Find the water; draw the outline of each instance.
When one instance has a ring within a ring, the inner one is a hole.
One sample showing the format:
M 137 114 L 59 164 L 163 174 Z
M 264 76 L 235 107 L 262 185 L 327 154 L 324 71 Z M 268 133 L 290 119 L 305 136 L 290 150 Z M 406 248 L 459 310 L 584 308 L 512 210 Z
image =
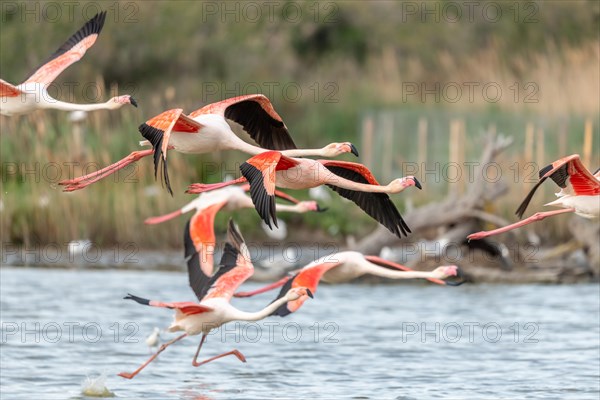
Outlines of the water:
M 106 387 L 118 398 L 176 399 L 283 398 L 468 398 L 526 398 L 597 399 L 600 391 L 600 290 L 598 285 L 549 286 L 525 285 L 520 286 L 486 285 L 453 288 L 434 285 L 353 285 L 321 286 L 314 300 L 309 300 L 299 312 L 283 319 L 273 317 L 257 324 L 231 324 L 208 339 L 201 354 L 208 357 L 237 347 L 249 360 L 245 365 L 231 356 L 197 368 L 190 364 L 200 337 L 187 338 L 164 351 L 157 360 L 130 382 L 115 375 L 122 371 L 132 371 L 150 355 L 144 340 L 155 327 L 167 327 L 172 311 L 141 306 L 121 299 L 128 292 L 161 300 L 194 300 L 182 273 L 42 270 L 4 268 L 0 270 L 1 286 L 1 399 L 82 399 L 81 386 L 87 375 L 106 374 Z M 270 293 L 253 298 L 233 300 L 238 307 L 251 311 L 264 307 L 275 295 Z

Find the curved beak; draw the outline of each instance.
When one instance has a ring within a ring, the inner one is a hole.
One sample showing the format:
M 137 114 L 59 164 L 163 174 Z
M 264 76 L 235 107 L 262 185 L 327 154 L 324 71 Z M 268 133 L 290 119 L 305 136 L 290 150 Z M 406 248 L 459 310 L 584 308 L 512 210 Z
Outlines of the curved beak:
M 466 280 L 460 269 L 461 268 L 457 268 L 457 272 L 456 276 L 460 279 L 457 281 L 445 281 L 445 284 L 448 286 L 459 286 L 467 282 L 466 281 Z
M 136 100 L 131 96 L 129 96 L 131 105 L 132 105 L 137 108 L 138 106 L 138 104 Z
M 351 143 L 350 144 L 351 153 L 355 155 L 357 157 L 359 157 L 359 153 L 355 145 Z
M 324 212 L 328 210 L 328 207 L 320 207 L 317 203 L 317 207 L 316 212 Z
M 315 297 L 314 296 L 310 289 L 307 288 L 306 290 L 307 294 L 311 299 Z
M 422 186 L 420 182 L 414 177 L 413 176 L 414 183 L 415 181 L 415 185 L 418 189 L 422 190 Z

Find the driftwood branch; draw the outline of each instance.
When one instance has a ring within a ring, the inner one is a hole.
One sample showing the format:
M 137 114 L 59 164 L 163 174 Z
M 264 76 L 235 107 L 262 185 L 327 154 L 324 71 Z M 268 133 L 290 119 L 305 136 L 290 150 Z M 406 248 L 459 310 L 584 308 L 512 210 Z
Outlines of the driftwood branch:
M 497 135 L 492 132 L 484 136 L 485 144 L 484 150 L 478 164 L 474 167 L 475 175 L 474 182 L 470 184 L 467 193 L 461 196 L 450 196 L 442 201 L 428 204 L 410 211 L 405 218 L 413 233 L 410 239 L 426 230 L 459 224 L 467 224 L 471 221 L 478 219 L 502 225 L 506 223 L 503 219 L 489 214 L 482 211 L 485 202 L 501 196 L 507 192 L 507 186 L 501 182 L 491 183 L 486 181 L 482 172 L 484 168 L 496 159 L 498 155 L 512 143 L 512 138 Z M 380 225 L 377 229 L 358 243 L 356 249 L 366 254 L 378 254 L 382 247 L 398 245 L 401 241 Z

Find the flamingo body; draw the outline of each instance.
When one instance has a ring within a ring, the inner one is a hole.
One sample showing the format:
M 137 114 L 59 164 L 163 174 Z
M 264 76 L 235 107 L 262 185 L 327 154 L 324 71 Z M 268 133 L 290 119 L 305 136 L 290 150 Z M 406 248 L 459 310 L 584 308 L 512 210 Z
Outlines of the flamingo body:
M 575 154 L 560 159 L 541 169 L 539 173 L 539 180 L 522 202 L 516 212 L 516 216 L 522 217 L 539 186 L 549 178 L 557 184 L 561 189 L 556 195 L 558 199 L 544 205 L 560 207 L 561 209 L 552 211 L 540 212 L 513 224 L 493 230 L 474 233 L 468 236 L 468 240 L 476 240 L 503 233 L 546 218 L 565 213 L 573 213 L 585 218 L 597 218 L 600 214 L 600 169 L 593 174 L 581 163 L 579 155 Z
M 97 14 L 83 25 L 83 27 L 74 34 L 40 67 L 22 84 L 14 86 L 4 80 L 0 80 L 0 114 L 8 116 L 26 113 L 39 109 L 54 109 L 68 111 L 91 111 L 103 109 L 111 110 L 119 108 L 126 104 L 131 104 L 137 107 L 136 101 L 130 95 L 116 96 L 104 103 L 90 104 L 77 104 L 60 101 L 51 97 L 47 91 L 47 87 L 68 67 L 82 58 L 86 52 L 95 42 L 103 27 L 106 16 L 106 11 Z
M 221 268 L 212 276 L 206 275 L 193 259 L 188 261 L 188 272 L 190 285 L 200 302 L 163 302 L 141 298 L 130 294 L 124 298 L 133 300 L 140 304 L 144 305 L 174 309 L 175 313 L 174 319 L 168 329 L 171 332 L 183 331 L 185 333 L 161 346 L 159 351 L 132 373 L 123 372 L 118 375 L 130 379 L 135 376 L 152 361 L 169 345 L 188 336 L 203 334 L 192 363 L 195 367 L 222 357 L 234 354 L 240 361 L 245 362 L 245 357 L 237 349 L 211 358 L 199 363 L 196 360 L 207 335 L 213 330 L 228 322 L 237 320 L 250 321 L 260 320 L 274 313 L 280 306 L 289 301 L 294 301 L 305 296 L 312 297 L 312 293 L 307 288 L 293 288 L 260 311 L 256 312 L 247 312 L 239 310 L 231 305 L 230 301 L 238 287 L 253 274 L 254 268 L 250 260 L 248 249 L 241 235 L 231 220 L 228 231 L 229 243 L 226 244 L 221 262 Z

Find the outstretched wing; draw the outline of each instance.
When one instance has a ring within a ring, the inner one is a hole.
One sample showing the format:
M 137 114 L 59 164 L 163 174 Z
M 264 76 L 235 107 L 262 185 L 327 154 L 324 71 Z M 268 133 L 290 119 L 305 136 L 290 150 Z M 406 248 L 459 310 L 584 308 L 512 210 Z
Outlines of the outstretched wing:
M 271 103 L 267 97 L 261 94 L 252 94 L 232 98 L 208 105 L 190 114 L 191 118 L 203 114 L 217 114 L 234 121 L 242 126 L 243 128 L 260 147 L 273 150 L 284 150 L 297 148 L 286 127 L 282 119 L 274 109 Z
M 562 189 L 566 192 L 578 195 L 600 195 L 600 183 L 581 162 L 579 155 L 575 154 L 561 159 L 543 168 L 539 172 L 540 179 L 527 195 L 515 213 L 521 218 L 526 210 L 534 194 L 538 188 L 546 179 L 550 178 Z
M 182 109 L 171 109 L 160 114 L 140 125 L 138 129 L 142 136 L 150 142 L 154 149 L 154 170 L 156 179 L 161 160 L 164 165 L 162 171 L 164 184 L 171 195 L 173 194 L 168 176 L 167 159 L 167 153 L 170 135 L 173 130 L 186 133 L 197 133 L 203 126 L 184 114 Z
M 344 198 L 351 200 L 370 216 L 383 225 L 398 237 L 407 236 L 411 231 L 399 212 L 387 194 L 355 191 L 328 184 L 328 186 Z M 379 184 L 368 169 L 364 165 L 356 163 L 328 160 L 319 160 L 325 167 L 334 174 L 343 178 L 359 183 L 375 185 Z
M 252 275 L 254 271 L 253 265 L 250 259 L 250 255 L 243 238 L 231 219 L 228 228 L 228 242 L 225 246 L 220 264 L 221 266 L 211 279 L 209 283 L 209 290 L 204 298 L 222 298 L 229 301 L 238 287 Z
M 190 229 L 192 220 L 190 219 L 187 223 L 184 230 L 184 235 L 185 257 L 187 262 L 188 272 L 189 284 L 200 302 L 208 290 L 211 284 L 209 284 L 211 276 L 204 272 L 201 263 L 201 257 L 191 236 Z
M 95 42 L 104 24 L 106 16 L 106 10 L 97 14 L 88 21 L 60 47 L 26 80 L 26 83 L 33 82 L 48 85 L 63 71 L 72 64 L 81 59 L 85 53 Z
M 0 97 L 14 97 L 18 96 L 23 93 L 23 92 L 13 85 L 1 79 L 0 80 Z
M 323 261 L 332 258 L 329 256 L 308 265 L 286 282 L 282 287 L 278 295 L 274 301 L 285 296 L 290 289 L 298 287 L 304 287 L 315 293 L 322 277 L 326 272 L 335 267 L 339 266 L 342 262 L 330 261 Z M 309 296 L 303 296 L 298 299 L 293 301 L 290 301 L 282 305 L 270 315 L 277 315 L 283 317 L 298 310 Z
M 275 193 L 276 171 L 289 169 L 299 164 L 297 161 L 291 158 L 287 157 L 276 151 L 270 151 L 262 153 L 251 158 L 240 166 L 240 170 L 242 174 L 247 180 L 250 185 L 250 195 L 257 211 L 265 223 L 271 228 L 271 220 L 277 228 Z

